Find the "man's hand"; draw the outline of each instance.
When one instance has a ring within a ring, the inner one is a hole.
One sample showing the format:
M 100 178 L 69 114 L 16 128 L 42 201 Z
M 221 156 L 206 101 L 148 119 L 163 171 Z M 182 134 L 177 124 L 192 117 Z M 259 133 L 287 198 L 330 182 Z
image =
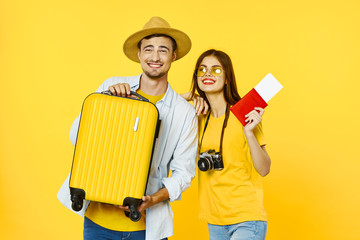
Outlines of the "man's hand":
M 143 214 L 146 209 L 156 204 L 154 201 L 154 198 L 151 196 L 150 196 L 147 195 L 142 197 L 142 202 L 138 208 L 139 211 Z
M 150 196 L 148 195 L 146 195 L 142 197 L 142 201 L 138 208 L 142 215 L 146 209 L 158 203 L 159 202 L 164 201 L 169 199 L 169 195 L 168 190 L 164 187 L 157 192 Z M 128 212 L 130 211 L 128 206 L 114 205 L 116 207 L 123 210 Z
M 112 94 L 113 95 L 124 97 L 135 97 L 136 99 L 136 96 L 131 95 L 130 90 L 130 85 L 127 83 L 120 83 L 113 85 L 108 88 L 109 90 Z
M 114 205 L 115 207 L 121 209 L 121 210 L 129 212 L 130 211 L 128 206 L 116 205 Z
M 148 208 L 157 203 L 154 202 L 154 198 L 151 196 L 150 196 L 147 195 L 142 197 L 142 201 L 138 208 L 139 212 L 143 215 L 144 215 L 144 211 Z M 115 207 L 120 209 L 124 211 L 125 212 L 130 212 L 129 208 L 128 206 L 118 205 L 114 205 Z
M 146 195 L 142 197 L 142 202 L 138 208 L 139 211 L 143 214 L 144 211 L 148 208 L 158 203 L 169 199 L 169 194 L 168 190 L 164 187 L 157 192 L 149 196 L 150 195 Z

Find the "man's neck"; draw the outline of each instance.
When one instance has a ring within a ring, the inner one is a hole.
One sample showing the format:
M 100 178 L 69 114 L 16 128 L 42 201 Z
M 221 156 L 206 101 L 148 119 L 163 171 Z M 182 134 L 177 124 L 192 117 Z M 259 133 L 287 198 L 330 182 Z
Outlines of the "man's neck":
M 140 83 L 140 89 L 146 94 L 153 96 L 157 96 L 165 93 L 168 87 L 167 74 L 157 79 L 149 78 L 147 75 L 143 73 L 141 76 Z

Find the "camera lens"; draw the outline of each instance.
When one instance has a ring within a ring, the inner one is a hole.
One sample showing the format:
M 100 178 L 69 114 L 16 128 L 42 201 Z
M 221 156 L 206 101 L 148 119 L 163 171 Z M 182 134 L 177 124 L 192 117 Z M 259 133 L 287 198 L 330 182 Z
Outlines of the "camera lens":
M 205 171 L 209 170 L 210 166 L 210 163 L 208 159 L 206 158 L 201 158 L 198 162 L 198 166 L 201 171 Z

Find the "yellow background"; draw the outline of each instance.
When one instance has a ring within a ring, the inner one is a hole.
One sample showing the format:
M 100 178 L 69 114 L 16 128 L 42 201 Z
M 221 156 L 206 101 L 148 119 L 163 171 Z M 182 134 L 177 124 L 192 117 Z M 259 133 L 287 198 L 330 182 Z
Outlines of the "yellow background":
M 129 35 L 138 30 L 153 16 L 162 16 L 173 26 L 189 34 L 194 44 L 190 53 L 172 66 L 169 79 L 174 89 L 181 93 L 190 88 L 191 74 L 196 58 L 208 48 L 218 48 L 228 53 L 232 58 L 241 95 L 245 94 L 270 72 L 284 85 L 284 89 L 269 103 L 263 123 L 272 163 L 271 173 L 263 179 L 266 207 L 268 214 L 268 240 L 308 239 L 345 240 L 360 239 L 359 223 L 360 207 L 359 160 L 358 153 L 359 119 L 360 5 L 357 0 L 329 1 L 304 0 L 300 1 L 271 0 L 247 1 L 165 1 L 65 0 L 59 1 L 37 0 L 0 0 L 0 78 L 1 82 L 0 107 L 0 239 L 81 239 L 83 220 L 63 207 L 57 200 L 56 193 L 70 170 L 73 152 L 69 137 L 70 126 L 79 113 L 83 99 L 109 77 L 140 74 L 140 66 L 126 58 L 122 51 L 122 44 Z M 183 194 L 183 201 L 172 204 L 175 214 L 175 236 L 170 239 L 208 239 L 207 226 L 197 220 L 197 184 L 195 179 L 191 188 Z

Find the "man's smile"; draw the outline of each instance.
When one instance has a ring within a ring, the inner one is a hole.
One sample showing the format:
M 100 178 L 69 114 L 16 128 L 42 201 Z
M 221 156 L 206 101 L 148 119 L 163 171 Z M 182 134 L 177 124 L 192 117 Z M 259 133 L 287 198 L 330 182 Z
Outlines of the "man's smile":
M 147 63 L 147 65 L 151 68 L 159 68 L 164 65 L 160 63 Z

